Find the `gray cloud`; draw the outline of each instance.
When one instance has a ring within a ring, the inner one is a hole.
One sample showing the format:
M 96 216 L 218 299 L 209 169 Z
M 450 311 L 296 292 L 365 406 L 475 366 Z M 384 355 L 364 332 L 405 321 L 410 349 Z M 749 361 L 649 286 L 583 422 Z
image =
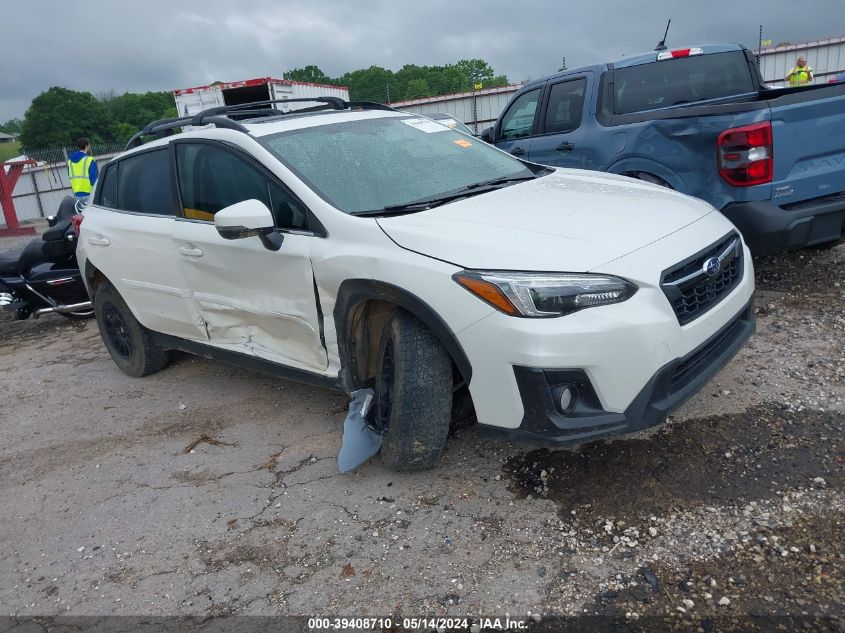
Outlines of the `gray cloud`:
M 0 64 L 0 121 L 23 114 L 33 97 L 54 84 L 90 92 L 166 90 L 221 81 L 280 75 L 287 69 L 313 63 L 332 75 L 376 64 L 396 70 L 403 64 L 441 64 L 472 57 L 483 57 L 499 72 L 516 81 L 553 73 L 565 54 L 568 67 L 614 60 L 622 55 L 652 49 L 671 16 L 670 45 L 722 42 L 737 42 L 756 47 L 759 23 L 764 22 L 765 38 L 798 42 L 845 34 L 845 16 L 841 0 L 762 0 L 689 2 L 664 0 L 645 2 L 602 0 L 587 2 L 524 0 L 495 0 L 468 2 L 438 0 L 341 2 L 325 0 L 307 6 L 300 2 L 253 0 L 240 6 L 230 0 L 178 1 L 150 0 L 140 3 L 97 0 L 75 3 L 42 0 L 10 3 L 3 10 L 2 60 Z

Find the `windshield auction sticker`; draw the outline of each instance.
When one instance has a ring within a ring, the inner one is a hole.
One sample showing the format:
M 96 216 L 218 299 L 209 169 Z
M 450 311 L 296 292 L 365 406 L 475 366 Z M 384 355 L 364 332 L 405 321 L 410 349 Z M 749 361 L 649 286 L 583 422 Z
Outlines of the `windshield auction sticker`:
M 407 125 L 426 133 L 433 133 L 447 131 L 450 129 L 449 128 L 434 121 L 428 119 L 418 118 L 412 119 L 401 119 L 401 122 Z

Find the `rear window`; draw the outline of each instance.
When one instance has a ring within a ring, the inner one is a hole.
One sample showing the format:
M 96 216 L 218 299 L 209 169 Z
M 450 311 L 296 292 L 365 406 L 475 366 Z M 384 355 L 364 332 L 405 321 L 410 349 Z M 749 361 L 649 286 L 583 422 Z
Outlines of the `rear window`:
M 701 55 L 655 62 L 614 70 L 614 113 L 625 114 L 754 92 L 755 88 L 745 55 L 740 51 Z
M 168 149 L 162 148 L 121 159 L 118 164 L 119 168 L 117 175 L 117 204 L 119 209 L 139 213 L 161 215 L 174 215 L 171 193 L 172 189 Z
M 117 178 L 118 166 L 116 162 L 106 167 L 99 189 L 99 197 L 97 200 L 97 204 L 107 207 L 114 208 L 117 206 Z

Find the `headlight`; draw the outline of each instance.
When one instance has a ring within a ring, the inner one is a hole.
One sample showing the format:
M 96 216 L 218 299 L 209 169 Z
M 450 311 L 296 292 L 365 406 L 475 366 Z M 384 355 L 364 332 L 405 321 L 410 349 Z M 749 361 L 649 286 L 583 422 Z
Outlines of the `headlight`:
M 506 314 L 527 317 L 555 317 L 565 315 L 586 308 L 623 302 L 631 297 L 637 290 L 637 286 L 621 278 L 604 275 L 590 274 L 463 271 L 452 276 L 454 280 L 469 291 Z

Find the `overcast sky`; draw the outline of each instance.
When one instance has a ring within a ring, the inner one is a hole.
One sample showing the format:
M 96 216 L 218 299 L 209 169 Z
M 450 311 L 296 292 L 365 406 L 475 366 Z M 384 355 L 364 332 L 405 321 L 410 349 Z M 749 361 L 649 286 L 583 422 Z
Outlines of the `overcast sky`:
M 222 81 L 281 75 L 287 69 L 315 63 L 331 76 L 374 64 L 396 70 L 404 64 L 439 65 L 465 58 L 482 58 L 514 82 L 555 72 L 565 55 L 568 67 L 610 61 L 623 55 L 652 49 L 661 36 L 667 19 L 673 19 L 668 44 L 672 46 L 735 41 L 756 48 L 761 21 L 765 38 L 796 43 L 845 34 L 844 0 L 650 0 L 646 2 L 599 0 L 572 2 L 568 0 L 357 0 L 319 0 L 311 3 L 261 0 L 146 0 L 137 3 L 120 0 L 55 0 L 4 1 L 0 31 L 0 122 L 23 115 L 31 100 L 41 92 L 56 85 L 89 92 L 168 90 Z

